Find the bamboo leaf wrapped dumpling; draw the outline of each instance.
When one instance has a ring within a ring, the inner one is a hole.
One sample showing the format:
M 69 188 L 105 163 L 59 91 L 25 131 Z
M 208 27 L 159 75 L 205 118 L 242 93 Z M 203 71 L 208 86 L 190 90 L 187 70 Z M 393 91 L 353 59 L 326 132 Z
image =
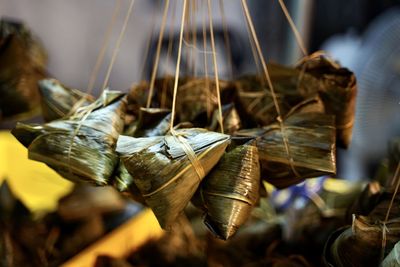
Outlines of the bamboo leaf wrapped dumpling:
M 41 98 L 42 112 L 43 117 L 46 122 L 51 121 L 65 117 L 67 114 L 71 114 L 75 111 L 72 110 L 78 101 L 82 101 L 81 106 L 86 106 L 92 102 L 92 97 L 83 93 L 78 90 L 66 87 L 57 80 L 55 79 L 44 79 L 39 81 L 39 90 L 41 94 Z
M 117 139 L 124 126 L 125 100 L 122 93 L 105 91 L 99 99 L 90 106 L 86 107 L 84 112 L 64 120 L 58 120 L 42 125 L 30 125 L 18 123 L 16 127 L 12 132 L 15 137 L 24 145 L 28 148 L 28 155 L 30 159 L 39 161 L 45 163 L 59 173 L 63 177 L 72 181 L 85 181 L 97 185 L 107 185 L 118 163 L 118 157 L 114 152 Z M 82 116 L 86 116 L 86 119 L 82 120 Z M 92 112 L 88 112 L 93 108 Z
M 318 98 L 310 98 L 300 103 L 288 112 L 288 116 L 284 121 L 284 136 L 279 123 L 272 124 L 262 128 L 248 129 L 239 131 L 235 134 L 238 136 L 257 137 L 257 143 L 263 179 L 272 184 L 278 188 L 284 188 L 300 182 L 305 179 L 323 175 L 336 174 L 336 144 L 335 140 L 336 130 L 334 124 L 334 117 L 330 115 L 322 114 L 323 108 Z M 285 146 L 284 137 L 287 143 L 287 147 Z
M 194 153 L 197 159 L 197 163 L 201 165 L 200 170 L 198 165 L 193 165 L 190 157 L 186 154 L 184 145 L 177 137 L 170 134 L 162 136 L 139 138 L 120 136 L 117 145 L 117 151 L 130 174 L 131 174 L 136 185 L 139 189 L 147 204 L 151 207 L 159 222 L 162 228 L 169 229 L 176 220 L 188 203 L 196 191 L 201 181 L 216 164 L 223 154 L 230 140 L 229 136 L 218 133 L 196 128 L 183 129 L 176 130 L 176 135 L 185 140 L 186 144 L 190 146 Z
M 336 155 L 334 117 L 329 115 L 315 112 L 295 113 L 285 120 L 284 132 L 289 146 L 290 156 L 287 152 L 283 140 L 282 131 L 278 124 L 273 124 L 264 128 L 265 132 L 261 135 L 257 141 L 263 178 L 264 179 L 278 188 L 284 188 L 300 182 L 305 179 L 325 175 L 336 174 Z
M 327 114 L 335 115 L 335 120 L 337 131 L 337 144 L 347 148 L 351 141 L 354 122 L 356 97 L 357 93 L 357 85 L 355 75 L 349 70 L 342 67 L 324 54 L 320 52 L 316 52 L 308 57 L 304 58 L 297 68 L 304 71 L 309 75 L 315 77 L 318 82 L 312 86 L 317 88 L 320 97 L 324 104 Z M 303 80 L 301 84 L 307 84 L 307 81 Z
M 206 214 L 204 222 L 211 231 L 220 238 L 226 240 L 236 233 L 237 229 L 247 220 L 253 207 L 256 203 L 259 197 L 260 177 L 260 168 L 258 155 L 258 151 L 255 140 L 248 141 L 248 137 L 243 139 L 233 139 L 231 144 L 219 162 L 203 181 L 196 195 L 197 199 L 201 201 L 202 208 L 204 209 Z

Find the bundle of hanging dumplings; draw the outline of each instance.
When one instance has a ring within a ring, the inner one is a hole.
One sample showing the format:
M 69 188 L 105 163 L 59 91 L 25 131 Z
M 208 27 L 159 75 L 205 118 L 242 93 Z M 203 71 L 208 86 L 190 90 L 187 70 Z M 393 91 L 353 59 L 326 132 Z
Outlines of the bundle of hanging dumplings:
M 113 91 L 106 91 L 94 102 L 91 97 L 66 87 L 54 80 L 41 81 L 42 104 L 47 123 L 43 125 L 28 125 L 19 123 L 13 131 L 14 136 L 28 148 L 28 158 L 43 162 L 68 180 L 89 182 L 95 185 L 110 185 L 151 207 L 163 229 L 169 229 L 183 212 L 190 201 L 205 212 L 204 223 L 218 237 L 224 239 L 231 237 L 250 215 L 259 198 L 262 179 L 280 188 L 296 184 L 308 178 L 324 175 L 334 175 L 336 171 L 335 156 L 336 143 L 346 147 L 350 143 L 356 91 L 355 75 L 319 53 L 306 58 L 295 68 L 276 65 L 268 66 L 282 113 L 282 121 L 278 122 L 270 90 L 262 78 L 257 76 L 247 76 L 231 81 L 220 81 L 224 133 L 222 133 L 218 113 L 218 101 L 215 82 L 204 78 L 190 77 L 180 78 L 176 108 L 176 119 L 179 123 L 170 131 L 173 78 L 166 77 L 156 80 L 154 95 L 151 100 L 151 107 L 144 108 L 149 92 L 149 84 L 145 81 L 133 87 L 127 95 Z

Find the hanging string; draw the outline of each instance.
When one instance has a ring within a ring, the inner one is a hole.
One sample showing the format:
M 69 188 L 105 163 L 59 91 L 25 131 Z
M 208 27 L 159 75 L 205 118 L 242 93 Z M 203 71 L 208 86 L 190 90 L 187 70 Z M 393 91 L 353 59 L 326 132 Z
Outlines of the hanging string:
M 207 59 L 208 55 L 207 53 L 204 53 L 204 69 L 205 83 L 207 98 L 207 117 L 210 118 L 211 116 L 212 109 L 211 104 L 211 100 L 210 85 L 208 77 L 208 63 Z M 207 49 L 207 30 L 206 25 L 207 17 L 207 10 L 204 6 L 203 9 L 203 18 L 202 22 L 203 46 L 203 50 L 206 51 Z
M 161 26 L 159 36 L 156 53 L 156 57 L 155 60 L 151 77 L 149 93 L 146 106 L 148 108 L 150 108 L 153 94 L 155 81 L 157 73 L 160 55 L 163 37 L 166 24 L 167 17 L 169 6 L 169 0 L 165 1 L 164 9 Z
M 189 14 L 190 12 L 191 0 L 189 0 L 188 4 L 188 8 L 186 9 L 185 18 L 185 26 L 184 33 L 183 44 L 190 42 L 190 22 L 189 18 L 190 18 Z M 192 50 L 185 46 L 184 50 L 186 55 L 186 57 L 184 57 L 184 66 L 186 66 L 187 67 L 183 69 L 186 70 L 185 76 L 186 75 L 191 72 L 190 68 L 193 66 L 191 65 L 192 59 Z
M 176 103 L 176 99 L 178 86 L 180 69 L 181 58 L 182 46 L 183 35 L 185 20 L 184 22 L 186 11 L 187 0 L 182 0 L 184 1 L 183 5 L 183 9 L 182 13 L 180 30 L 179 41 L 178 51 L 176 67 L 175 73 L 175 77 L 173 91 L 173 95 L 172 110 L 171 114 L 170 131 L 171 133 L 175 133 L 173 128 L 175 116 Z
M 283 143 L 287 154 L 289 159 L 289 163 L 291 167 L 293 173 L 298 177 L 300 177 L 299 173 L 296 170 L 294 166 L 294 161 L 291 155 L 290 150 L 289 144 L 286 135 L 282 115 L 275 91 L 272 83 L 266 63 L 263 56 L 262 52 L 252 20 L 250 14 L 246 0 L 242 0 L 242 6 L 245 14 L 246 20 L 251 32 L 252 38 L 254 41 L 258 54 L 258 56 L 261 62 L 262 66 L 272 97 L 273 101 L 277 114 L 277 120 L 280 126 Z
M 78 101 L 73 106 L 67 115 L 67 117 L 71 116 L 82 105 L 87 101 L 87 96 L 90 95 L 93 90 L 96 79 L 101 66 L 104 60 L 105 54 L 111 39 L 111 34 L 117 17 L 119 13 L 121 4 L 121 0 L 118 0 L 114 8 L 113 12 L 112 17 L 107 27 L 101 47 L 100 51 L 97 57 L 95 65 L 90 76 L 86 92 L 86 96 L 84 96 Z
M 247 32 L 249 41 L 251 48 L 252 54 L 256 68 L 257 73 L 262 73 L 262 72 L 259 61 L 257 54 L 257 51 L 254 42 L 252 38 L 251 31 L 249 25 L 246 23 Z M 260 77 L 260 82 L 262 82 L 263 87 L 265 86 L 264 81 L 264 79 Z
M 169 34 L 168 39 L 167 56 L 166 61 L 166 63 L 167 69 L 172 56 L 172 52 L 174 37 L 174 28 L 176 13 L 176 1 L 173 1 L 172 13 L 171 18 Z M 167 87 L 169 80 L 170 79 L 164 79 L 162 89 L 161 99 L 160 103 L 160 107 L 163 108 L 166 106 L 167 92 Z
M 251 48 L 253 58 L 256 66 L 256 70 L 257 76 L 256 77 L 259 81 L 261 85 L 262 88 L 266 88 L 265 83 L 264 76 L 262 75 L 259 76 L 258 74 L 261 74 L 262 73 L 259 61 L 257 55 L 257 53 L 255 45 L 250 32 L 251 32 L 248 24 L 246 23 L 247 32 L 249 41 Z M 249 110 L 246 110 L 250 113 L 252 113 L 257 104 L 258 104 L 262 101 L 262 97 L 256 97 L 249 105 L 247 109 Z
M 224 133 L 223 122 L 223 118 L 222 111 L 220 94 L 219 77 L 217 62 L 215 45 L 213 27 L 213 23 L 211 7 L 211 0 L 207 0 L 208 6 L 208 15 L 209 19 L 210 35 L 211 43 L 213 54 L 213 62 L 214 66 L 215 78 L 216 87 L 218 104 L 219 122 L 220 128 L 222 133 Z
M 307 49 L 305 47 L 304 42 L 295 24 L 292 19 L 288 10 L 284 2 L 284 0 L 278 0 L 278 1 L 285 16 L 288 21 L 291 28 L 295 36 L 297 42 L 299 46 L 302 51 L 303 55 L 306 56 L 308 55 Z
M 233 70 L 232 53 L 231 48 L 229 35 L 227 22 L 226 20 L 225 11 L 224 7 L 223 0 L 219 0 L 220 12 L 222 23 L 224 37 L 226 52 L 228 61 L 228 65 L 230 77 L 234 78 L 233 77 Z
M 290 25 L 291 29 L 295 36 L 296 41 L 302 52 L 304 57 L 308 57 L 308 52 L 305 46 L 304 40 L 302 38 L 286 6 L 284 2 L 284 0 L 278 0 L 278 1 L 285 16 Z M 298 77 L 297 84 L 297 88 L 300 88 L 302 82 L 304 77 L 307 66 L 309 62 L 307 61 L 301 68 L 300 73 Z
M 144 55 L 142 68 L 140 74 L 140 78 L 144 78 L 142 79 L 148 78 L 145 76 L 147 64 L 150 51 L 151 44 L 154 33 L 156 16 L 156 10 L 154 7 L 152 10 L 151 22 L 151 26 L 149 35 L 146 42 L 145 50 Z
M 191 21 L 192 36 L 192 40 L 193 46 L 192 51 L 194 50 L 195 52 L 193 56 L 192 54 L 193 60 L 193 74 L 195 78 L 197 75 L 197 68 L 196 64 L 197 60 L 197 52 L 196 48 L 197 46 L 197 42 L 196 17 L 196 13 L 197 9 L 196 0 L 192 0 L 192 7 L 191 12 L 192 10 Z
M 178 52 L 177 59 L 174 84 L 173 97 L 171 118 L 170 125 L 170 134 L 174 137 L 175 141 L 181 144 L 182 148 L 190 161 L 196 172 L 200 180 L 206 175 L 203 168 L 195 153 L 191 147 L 188 143 L 185 138 L 180 135 L 176 133 L 173 127 L 174 123 L 176 108 L 176 100 L 178 87 L 180 67 L 182 50 L 183 36 L 184 27 L 185 21 L 185 17 L 187 4 L 187 0 L 184 0 L 183 8 L 182 12 L 180 32 Z
M 102 89 L 102 91 L 104 91 L 108 84 L 111 73 L 113 67 L 118 54 L 121 43 L 125 34 L 129 19 L 130 18 L 135 0 L 130 0 L 130 2 L 128 10 L 124 20 L 123 26 L 120 33 L 115 47 L 113 53 L 110 64 L 109 65 L 103 84 Z
M 119 13 L 121 4 L 121 0 L 117 0 L 110 23 L 105 34 L 101 49 L 97 58 L 94 69 L 93 70 L 90 77 L 87 89 L 87 94 L 91 94 L 92 91 L 99 71 L 104 59 L 106 51 L 110 41 L 111 37 L 112 30 L 114 26 L 117 17 Z

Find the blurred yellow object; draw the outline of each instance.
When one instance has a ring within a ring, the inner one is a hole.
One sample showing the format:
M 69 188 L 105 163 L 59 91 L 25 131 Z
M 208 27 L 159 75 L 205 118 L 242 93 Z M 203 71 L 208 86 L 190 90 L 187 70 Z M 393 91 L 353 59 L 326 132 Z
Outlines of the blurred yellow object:
M 325 181 L 324 185 L 323 185 L 325 190 L 339 194 L 349 194 L 355 190 L 359 189 L 364 186 L 364 184 L 360 182 L 351 181 L 342 179 L 337 179 L 330 178 Z
M 153 213 L 150 209 L 146 209 L 136 216 L 101 239 L 62 265 L 62 267 L 93 267 L 98 255 L 106 255 L 118 258 L 123 258 L 129 255 L 150 239 L 156 239 L 162 236 L 163 231 Z
M 34 161 L 28 159 L 27 149 L 14 138 L 10 132 L 6 131 L 0 131 L 0 182 L 7 179 L 13 191 L 32 212 L 39 212 L 52 210 L 56 208 L 58 199 L 69 192 L 72 188 L 72 183 L 64 179 L 51 169 L 44 164 Z

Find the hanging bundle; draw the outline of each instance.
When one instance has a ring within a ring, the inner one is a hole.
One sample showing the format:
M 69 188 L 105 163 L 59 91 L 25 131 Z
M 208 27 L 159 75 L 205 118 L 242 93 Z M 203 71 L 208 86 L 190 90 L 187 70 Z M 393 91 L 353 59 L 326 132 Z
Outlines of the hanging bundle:
M 262 171 L 264 179 L 279 188 L 283 188 L 298 183 L 307 178 L 316 177 L 323 175 L 332 175 L 336 173 L 335 150 L 335 131 L 333 118 L 332 116 L 319 113 L 301 113 L 294 114 L 285 120 L 285 126 L 284 130 L 287 137 L 290 152 L 289 156 L 283 142 L 282 132 L 278 125 L 274 124 L 270 126 L 264 127 L 265 131 L 258 141 L 257 146 L 259 150 Z
M 201 184 L 194 201 L 198 205 L 206 212 L 205 224 L 215 235 L 222 239 L 226 240 L 236 233 L 237 229 L 249 218 L 252 209 L 258 200 L 259 196 L 260 178 L 260 169 L 258 155 L 258 151 L 254 140 L 248 141 L 248 138 L 234 138 L 224 155 L 219 162 Z
M 209 77 L 206 69 L 205 77 L 179 76 L 185 20 L 189 0 L 183 2 L 175 75 L 156 79 L 161 44 L 169 2 L 165 0 L 165 6 L 152 76 L 149 82 L 145 81 L 133 86 L 125 98 L 122 93 L 104 90 L 108 84 L 112 68 L 132 11 L 133 0 L 131 0 L 103 85 L 103 95 L 94 103 L 89 96 L 64 86 L 56 80 L 44 80 L 40 82 L 43 114 L 46 121 L 53 121 L 42 125 L 18 124 L 13 133 L 19 141 L 28 148 L 29 158 L 46 163 L 64 177 L 73 181 L 87 181 L 96 185 L 111 185 L 152 209 L 163 229 L 170 229 L 196 192 L 195 201 L 206 213 L 205 222 L 209 229 L 222 239 L 230 238 L 248 218 L 259 197 L 261 178 L 282 189 L 311 177 L 335 174 L 336 170 L 335 158 L 336 136 L 345 145 L 349 144 L 354 113 L 355 83 L 354 75 L 320 54 L 307 57 L 295 68 L 265 63 L 247 7 L 246 0 L 242 0 L 248 25 L 263 68 L 263 77 L 247 76 L 231 81 L 223 81 L 219 79 L 211 15 L 209 28 L 215 77 Z M 88 95 L 93 86 L 101 61 L 100 56 L 88 87 Z M 208 53 L 206 39 L 203 54 Z M 210 15 L 211 11 L 210 1 L 207 1 Z M 205 69 L 209 66 L 205 57 Z M 251 139 L 239 139 L 240 135 Z M 179 124 L 174 125 L 175 116 Z
M 137 138 L 122 136 L 118 139 L 117 148 L 117 152 L 120 156 L 125 166 L 133 178 L 133 180 L 145 199 L 146 203 L 151 207 L 157 218 L 162 228 L 169 229 L 186 206 L 195 192 L 201 181 L 207 174 L 218 162 L 229 142 L 229 136 L 222 134 L 208 131 L 201 129 L 192 128 L 188 129 L 177 130 L 176 135 L 171 135 L 151 137 Z M 193 151 L 194 155 L 188 155 L 186 149 L 189 145 Z M 192 164 L 193 159 L 198 163 Z M 182 142 L 188 142 L 183 146 Z M 180 141 L 181 137 L 185 141 Z
M 47 122 L 62 118 L 66 116 L 75 112 L 73 109 L 78 107 L 77 104 L 81 100 L 81 106 L 85 106 L 89 105 L 93 101 L 91 96 L 85 94 L 78 90 L 66 87 L 57 80 L 55 79 L 46 79 L 39 81 L 39 89 L 41 96 L 42 115 L 45 121 Z
M 347 148 L 351 141 L 353 127 L 355 114 L 355 105 L 357 90 L 356 79 L 354 74 L 347 69 L 342 67 L 324 54 L 320 52 L 316 52 L 308 57 L 305 57 L 297 67 L 299 69 L 318 79 L 317 87 L 318 93 L 324 103 L 327 114 L 331 114 L 335 115 L 337 134 L 337 140 L 338 144 L 346 148 Z M 308 84 L 306 80 L 299 82 Z
M 307 178 L 317 177 L 323 175 L 336 174 L 335 137 L 334 117 L 320 112 L 324 110 L 318 98 L 311 98 L 299 104 L 288 113 L 288 117 L 284 121 L 284 127 L 282 131 L 280 123 L 277 123 L 261 128 L 242 130 L 236 133 L 239 136 L 250 136 L 257 137 L 257 142 L 262 172 L 262 178 L 279 188 L 284 188 L 298 183 Z M 285 136 L 287 144 L 283 141 Z
M 28 158 L 45 163 L 55 170 L 62 176 L 67 179 L 78 182 L 85 181 L 98 185 L 106 185 L 111 177 L 118 162 L 118 158 L 114 151 L 115 146 L 118 136 L 122 131 L 124 126 L 123 121 L 125 110 L 125 100 L 119 92 L 105 91 L 101 97 L 90 106 L 85 107 L 81 113 L 66 119 L 58 120 L 42 125 L 30 125 L 18 123 L 12 133 L 22 144 L 28 148 Z
M 324 104 L 326 114 L 335 115 L 335 123 L 337 130 L 337 139 L 339 145 L 346 147 L 350 144 L 355 113 L 355 104 L 357 89 L 355 75 L 347 69 L 341 67 L 331 59 L 321 52 L 317 52 L 302 59 L 296 68 L 287 67 L 276 64 L 269 64 L 268 69 L 282 115 L 285 115 L 294 106 L 308 98 L 319 96 Z M 245 116 L 253 118 L 256 123 L 260 125 L 267 125 L 273 122 L 277 116 L 276 109 L 273 102 L 273 98 L 261 76 L 245 76 L 235 81 L 239 96 L 238 101 Z
M 45 69 L 47 62 L 47 56 L 43 48 L 36 38 L 32 36 L 29 30 L 25 25 L 18 22 L 2 19 L 0 22 L 0 120 L 5 119 L 13 119 L 16 115 L 21 118 L 30 117 L 37 114 L 39 110 L 39 103 L 40 99 L 37 82 L 46 76 Z

